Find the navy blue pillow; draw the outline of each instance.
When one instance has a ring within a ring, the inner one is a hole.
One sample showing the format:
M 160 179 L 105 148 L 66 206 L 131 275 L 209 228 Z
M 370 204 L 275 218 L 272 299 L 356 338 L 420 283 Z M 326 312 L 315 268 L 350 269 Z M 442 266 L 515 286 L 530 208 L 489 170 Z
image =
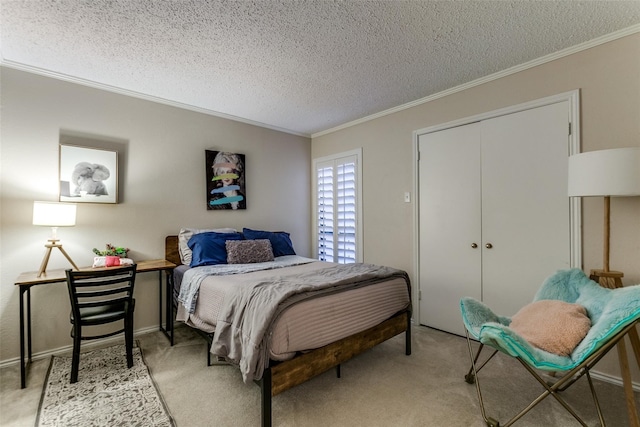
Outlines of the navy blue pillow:
M 228 240 L 243 240 L 242 234 L 238 233 L 227 233 L 205 232 L 193 235 L 189 240 L 187 244 L 192 251 L 192 258 L 190 267 L 194 267 L 208 265 L 227 264 L 227 254 L 225 242 Z
M 245 239 L 250 240 L 263 239 L 267 239 L 271 242 L 273 253 L 275 257 L 287 255 L 296 255 L 290 237 L 289 233 L 283 232 L 274 232 L 255 230 L 243 228 L 243 232 Z

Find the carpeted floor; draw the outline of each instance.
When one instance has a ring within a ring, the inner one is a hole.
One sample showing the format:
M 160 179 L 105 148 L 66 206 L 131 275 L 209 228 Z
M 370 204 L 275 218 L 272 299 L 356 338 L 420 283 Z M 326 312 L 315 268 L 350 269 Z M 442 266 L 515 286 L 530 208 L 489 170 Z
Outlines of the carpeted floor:
M 306 383 L 280 394 L 273 399 L 273 426 L 408 426 L 484 426 L 479 410 L 475 388 L 463 381 L 469 365 L 466 341 L 462 338 L 423 327 L 413 327 L 413 355 L 404 356 L 404 336 L 396 337 L 342 365 L 342 378 L 337 379 L 334 371 L 327 372 Z M 243 383 L 238 369 L 224 365 L 207 367 L 205 342 L 186 326 L 176 328 L 176 342 L 172 348 L 160 332 L 137 336 L 147 364 L 177 426 L 183 427 L 214 426 L 260 426 L 260 395 L 258 385 Z M 504 422 L 541 392 L 541 387 L 515 360 L 499 355 L 481 371 L 485 402 L 489 416 Z M 19 365 L 0 369 L 0 425 L 9 427 L 34 425 L 38 403 L 49 359 L 37 361 L 32 365 L 27 389 L 19 389 Z M 554 400 L 549 397 L 515 425 L 524 427 L 580 425 Z M 607 424 L 614 427 L 627 425 L 623 388 L 596 380 L 596 386 Z M 589 425 L 599 425 L 586 380 L 582 379 L 563 395 Z

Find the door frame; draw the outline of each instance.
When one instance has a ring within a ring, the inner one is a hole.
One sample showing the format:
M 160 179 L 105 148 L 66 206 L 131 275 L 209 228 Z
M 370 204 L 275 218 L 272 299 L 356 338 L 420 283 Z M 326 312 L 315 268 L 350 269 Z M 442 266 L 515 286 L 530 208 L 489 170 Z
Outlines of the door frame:
M 413 321 L 419 323 L 420 315 L 420 306 L 419 302 L 421 297 L 420 282 L 420 231 L 419 150 L 419 137 L 422 135 L 485 120 L 544 106 L 567 101 L 569 106 L 569 121 L 571 128 L 569 136 L 569 150 L 567 157 L 580 152 L 580 89 L 574 90 L 543 98 L 467 117 L 420 129 L 414 131 L 412 139 L 413 147 L 413 170 L 414 218 L 413 248 L 414 258 L 414 276 L 418 285 L 413 287 Z M 582 243 L 581 204 L 579 198 L 570 198 L 566 196 L 569 200 L 570 230 L 570 268 L 582 268 Z

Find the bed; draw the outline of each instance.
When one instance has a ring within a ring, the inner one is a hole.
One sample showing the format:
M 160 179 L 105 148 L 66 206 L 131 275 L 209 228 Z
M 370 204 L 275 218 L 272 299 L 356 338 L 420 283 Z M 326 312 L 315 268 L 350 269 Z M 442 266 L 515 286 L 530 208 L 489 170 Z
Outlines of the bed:
M 254 381 L 261 389 L 261 417 L 263 426 L 271 426 L 271 398 L 336 366 L 339 378 L 342 363 L 392 337 L 405 332 L 405 354 L 411 355 L 410 321 L 411 317 L 411 290 L 407 274 L 399 270 L 365 264 L 338 265 L 291 255 L 279 255 L 272 262 L 188 268 L 181 254 L 183 236 L 172 235 L 165 238 L 165 258 L 179 266 L 174 271 L 173 284 L 176 319 L 194 328 L 207 338 L 209 347 L 208 362 L 211 353 L 238 366 L 245 382 Z M 241 305 L 242 309 L 222 308 L 222 300 Z M 195 294 L 189 291 L 197 281 Z M 218 273 L 217 267 L 226 272 Z

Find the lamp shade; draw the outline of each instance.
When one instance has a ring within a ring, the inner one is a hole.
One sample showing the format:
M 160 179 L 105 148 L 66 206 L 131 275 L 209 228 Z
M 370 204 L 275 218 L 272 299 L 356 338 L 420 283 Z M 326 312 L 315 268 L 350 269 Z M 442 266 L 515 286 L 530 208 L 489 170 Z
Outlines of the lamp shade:
M 568 166 L 568 196 L 573 197 L 596 196 L 640 196 L 640 147 L 633 147 L 587 152 L 570 156 Z
M 35 201 L 33 208 L 33 225 L 57 227 L 66 226 L 75 226 L 76 218 L 76 204 L 49 202 Z

